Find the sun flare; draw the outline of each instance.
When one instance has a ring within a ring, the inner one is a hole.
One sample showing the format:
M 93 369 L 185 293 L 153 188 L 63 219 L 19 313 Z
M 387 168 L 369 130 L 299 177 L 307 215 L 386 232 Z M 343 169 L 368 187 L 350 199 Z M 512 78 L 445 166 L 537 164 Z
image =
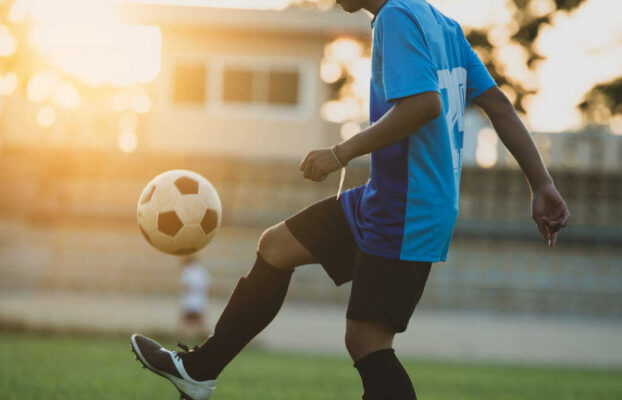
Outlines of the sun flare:
M 108 0 L 23 0 L 34 21 L 33 43 L 47 59 L 67 73 L 75 76 L 93 86 L 108 84 L 119 86 L 124 86 L 149 82 L 159 74 L 160 68 L 161 35 L 159 29 L 155 27 L 123 24 L 115 14 L 115 2 Z

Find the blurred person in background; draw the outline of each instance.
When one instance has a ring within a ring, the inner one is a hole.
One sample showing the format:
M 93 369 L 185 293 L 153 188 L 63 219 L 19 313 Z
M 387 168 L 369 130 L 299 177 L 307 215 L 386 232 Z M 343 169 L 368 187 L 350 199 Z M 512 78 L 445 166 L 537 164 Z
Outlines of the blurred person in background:
M 415 400 L 417 395 L 409 376 L 394 352 L 393 341 L 396 334 L 404 332 L 422 295 L 432 264 L 446 260 L 457 216 L 465 106 L 473 102 L 488 115 L 502 141 L 517 160 L 531 188 L 533 220 L 550 247 L 555 244 L 559 230 L 567 224 L 569 213 L 565 202 L 557 190 L 527 129 L 521 121 L 512 104 L 499 88 L 465 37 L 459 24 L 423 0 L 336 0 L 349 13 L 365 9 L 374 15 L 371 78 L 370 109 L 371 125 L 349 139 L 328 148 L 312 150 L 299 165 L 304 178 L 318 182 L 347 165 L 350 160 L 371 153 L 370 179 L 365 184 L 314 204 L 265 231 L 259 240 L 256 261 L 249 273 L 240 279 L 216 325 L 212 336 L 195 350 L 183 352 L 169 351 L 147 337 L 135 334 L 131 337 L 132 348 L 146 367 L 172 381 L 185 399 L 208 400 L 215 389 L 217 377 L 235 356 L 272 321 L 280 309 L 288 289 L 292 274 L 297 266 L 319 263 L 338 286 L 352 280 L 352 288 L 346 316 L 345 345 L 362 380 L 364 400 Z
M 182 258 L 181 265 L 182 270 L 180 278 L 181 288 L 181 314 L 178 321 L 177 331 L 177 337 L 183 341 L 189 342 L 199 337 L 205 338 L 210 332 L 207 322 L 206 317 L 209 301 L 209 289 L 211 278 L 202 263 L 193 255 Z

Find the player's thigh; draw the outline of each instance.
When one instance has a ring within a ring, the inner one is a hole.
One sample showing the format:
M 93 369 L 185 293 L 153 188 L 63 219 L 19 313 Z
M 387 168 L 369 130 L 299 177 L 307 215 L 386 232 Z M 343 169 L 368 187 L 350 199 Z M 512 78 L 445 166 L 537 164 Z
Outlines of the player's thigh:
M 356 245 L 340 200 L 333 196 L 317 202 L 301 210 L 284 221 L 288 230 L 297 240 L 311 254 L 318 264 L 322 266 L 329 276 L 338 286 L 352 279 L 353 264 Z
M 298 266 L 317 262 L 313 256 L 291 233 L 284 222 L 280 222 L 263 232 L 258 243 L 258 251 L 264 259 L 270 264 L 281 269 L 292 269 Z

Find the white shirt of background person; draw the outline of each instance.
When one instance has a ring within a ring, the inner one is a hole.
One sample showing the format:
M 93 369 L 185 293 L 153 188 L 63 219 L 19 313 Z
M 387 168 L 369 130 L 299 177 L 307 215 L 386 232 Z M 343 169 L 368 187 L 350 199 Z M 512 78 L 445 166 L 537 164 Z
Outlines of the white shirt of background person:
M 208 294 L 211 278 L 200 262 L 194 260 L 185 266 L 181 274 L 181 281 L 183 289 L 181 300 L 182 308 L 186 311 L 201 313 L 208 308 Z

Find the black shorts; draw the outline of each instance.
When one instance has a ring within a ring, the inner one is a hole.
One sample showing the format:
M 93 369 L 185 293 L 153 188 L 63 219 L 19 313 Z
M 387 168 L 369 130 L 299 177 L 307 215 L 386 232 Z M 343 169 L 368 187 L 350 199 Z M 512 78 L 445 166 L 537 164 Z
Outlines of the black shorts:
M 352 320 L 377 321 L 388 323 L 396 333 L 405 331 L 416 306 L 422 295 L 431 267 L 431 262 L 419 262 L 389 259 L 373 255 L 360 250 L 354 239 L 339 200 L 335 196 L 310 205 L 284 222 L 295 238 L 311 253 L 338 286 L 352 280 L 352 287 L 346 317 Z

